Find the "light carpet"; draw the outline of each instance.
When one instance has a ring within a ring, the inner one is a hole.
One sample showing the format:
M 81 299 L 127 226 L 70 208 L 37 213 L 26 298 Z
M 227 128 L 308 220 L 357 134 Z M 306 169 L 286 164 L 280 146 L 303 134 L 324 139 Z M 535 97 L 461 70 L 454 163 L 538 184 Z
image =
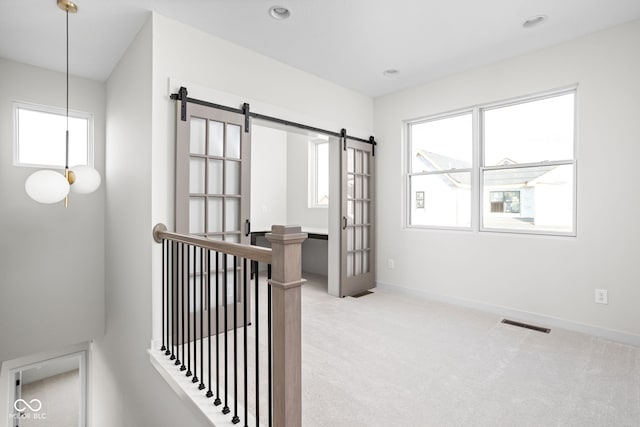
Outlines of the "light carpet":
M 444 304 L 389 290 L 376 289 L 373 294 L 358 298 L 339 298 L 328 296 L 323 278 L 305 275 L 309 282 L 303 286 L 303 425 L 307 427 L 476 426 L 617 426 L 640 426 L 640 348 L 555 328 L 548 334 L 503 324 L 496 315 Z

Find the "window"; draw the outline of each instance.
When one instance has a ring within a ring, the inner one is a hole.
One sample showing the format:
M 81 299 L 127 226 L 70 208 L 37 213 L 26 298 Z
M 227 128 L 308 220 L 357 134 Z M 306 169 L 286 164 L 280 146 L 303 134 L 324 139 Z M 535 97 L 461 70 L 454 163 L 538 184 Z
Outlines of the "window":
M 534 97 L 524 98 L 513 102 L 477 107 L 468 112 L 408 123 L 408 142 L 410 157 L 408 161 L 408 226 L 447 227 L 485 231 L 501 231 L 544 234 L 575 235 L 575 178 L 576 174 L 575 145 L 575 89 Z
M 472 130 L 472 113 L 468 112 L 459 115 L 451 116 L 409 124 L 410 161 L 409 182 L 410 195 L 409 220 L 411 225 L 467 228 L 471 227 L 471 191 L 473 135 Z
M 482 213 L 482 229 L 488 229 L 533 232 L 543 232 L 549 234 L 574 233 L 574 168 L 574 131 L 575 91 L 526 101 L 508 105 L 481 109 L 483 153 L 481 175 L 483 208 Z M 497 197 L 499 192 L 503 194 L 503 211 L 494 211 L 493 196 Z M 517 201 L 512 197 L 517 192 Z
M 328 139 L 315 139 L 310 141 L 309 148 L 309 204 L 309 208 L 321 208 L 328 207 L 329 199 L 329 146 Z
M 520 191 L 491 191 L 490 193 L 491 213 L 520 213 Z
M 65 151 L 66 139 L 65 132 L 67 128 L 66 110 L 62 109 L 28 104 L 16 103 L 14 106 L 15 126 L 14 151 L 14 165 L 27 166 L 62 168 L 65 166 Z M 93 161 L 92 143 L 93 125 L 92 114 L 69 111 L 69 165 L 92 165 Z

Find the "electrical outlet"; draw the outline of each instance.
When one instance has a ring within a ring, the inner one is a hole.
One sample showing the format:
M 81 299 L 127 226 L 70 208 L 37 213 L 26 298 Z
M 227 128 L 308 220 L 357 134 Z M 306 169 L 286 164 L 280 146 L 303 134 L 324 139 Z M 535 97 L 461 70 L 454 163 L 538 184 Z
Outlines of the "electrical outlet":
M 395 267 L 395 263 L 394 259 L 388 259 L 387 261 L 387 265 L 388 269 L 394 269 Z
M 608 304 L 608 291 L 605 289 L 595 289 L 595 303 L 604 304 Z

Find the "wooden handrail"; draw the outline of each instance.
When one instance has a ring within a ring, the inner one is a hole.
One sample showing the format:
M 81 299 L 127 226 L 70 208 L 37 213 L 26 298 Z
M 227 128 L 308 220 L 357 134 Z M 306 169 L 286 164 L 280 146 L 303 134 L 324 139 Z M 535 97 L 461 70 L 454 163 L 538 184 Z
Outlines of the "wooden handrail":
M 243 258 L 270 264 L 269 289 L 267 306 L 268 320 L 270 374 L 269 415 L 274 425 L 280 427 L 300 427 L 302 423 L 302 365 L 301 286 L 304 282 L 301 267 L 302 244 L 309 236 L 302 232 L 300 226 L 273 225 L 270 233 L 265 234 L 273 249 L 212 240 L 197 236 L 169 232 L 164 224 L 158 223 L 153 230 L 153 237 L 158 244 L 166 240 L 177 242 Z M 197 355 L 196 338 L 191 332 L 191 315 L 187 316 L 186 341 L 185 336 L 185 313 L 190 303 L 189 290 L 193 288 L 193 303 L 197 308 L 195 285 L 188 277 L 191 273 L 187 249 L 187 261 L 172 259 L 171 285 L 163 280 L 163 305 L 169 314 L 165 319 L 163 310 L 163 349 L 166 356 L 171 355 L 175 365 L 183 361 L 180 371 L 187 370 L 186 376 L 191 376 L 190 366 L 191 360 L 189 342 L 193 342 L 194 368 L 194 379 L 197 366 L 194 361 Z M 234 331 L 234 381 L 237 381 L 237 355 L 236 351 L 237 315 L 235 304 L 233 310 L 233 327 L 228 329 L 226 319 L 222 330 L 216 325 L 217 333 L 224 335 L 225 375 L 227 360 L 227 331 Z M 244 321 L 248 322 L 246 301 L 249 297 L 247 286 L 247 266 L 244 262 Z M 258 280 L 256 275 L 256 297 L 255 330 L 258 337 Z M 204 351 L 201 337 L 200 359 L 201 363 L 200 374 L 204 372 L 202 365 Z M 235 414 L 232 422 L 239 420 L 237 412 L 238 402 L 236 395 L 234 406 Z M 227 314 L 225 297 L 223 297 L 224 319 Z M 200 319 L 200 331 L 204 330 L 202 313 Z M 225 378 L 225 409 L 228 413 Z M 212 310 L 209 310 L 208 331 L 211 331 L 210 318 Z M 211 372 L 211 349 L 209 349 L 209 372 Z M 187 350 L 187 367 L 185 368 L 185 342 Z M 177 356 L 178 345 L 182 350 L 182 357 Z M 163 278 L 167 267 L 163 258 Z M 247 338 L 245 326 L 244 344 L 246 350 Z M 181 263 L 187 264 L 183 269 L 176 266 Z M 236 272 L 234 268 L 233 281 L 236 285 Z M 182 258 L 186 250 L 182 249 L 179 253 Z M 222 272 L 229 270 L 226 262 Z M 205 292 L 201 289 L 200 294 L 201 301 Z M 247 360 L 245 351 L 245 381 Z M 226 277 L 223 284 L 225 291 L 227 283 Z M 194 316 L 194 334 L 197 329 Z M 256 337 L 256 355 L 259 348 Z M 214 315 L 218 316 L 217 304 Z M 218 346 L 216 337 L 216 359 Z M 165 346 L 164 336 L 169 344 Z M 256 383 L 257 391 L 259 384 L 258 379 Z M 175 358 L 172 352 L 176 348 Z M 216 296 L 218 283 L 216 279 Z M 195 271 L 195 260 L 192 265 Z M 187 292 L 185 301 L 185 287 Z
M 181 243 L 185 243 L 211 250 L 265 263 L 272 264 L 272 250 L 268 248 L 207 239 L 202 237 L 171 232 L 169 232 L 164 224 L 158 222 L 153 229 L 153 235 L 154 239 L 157 243 L 161 243 L 163 239 L 165 239 Z

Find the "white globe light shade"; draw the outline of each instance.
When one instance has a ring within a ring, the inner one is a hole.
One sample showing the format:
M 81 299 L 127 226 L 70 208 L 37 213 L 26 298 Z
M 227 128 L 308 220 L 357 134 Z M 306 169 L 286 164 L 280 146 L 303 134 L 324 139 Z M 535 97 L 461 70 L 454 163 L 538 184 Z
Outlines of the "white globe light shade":
M 65 198 L 69 192 L 69 185 L 67 179 L 60 173 L 50 170 L 41 170 L 34 173 L 28 177 L 25 183 L 25 189 L 28 195 L 34 200 L 40 203 L 47 204 L 51 204 L 59 202 Z
M 98 171 L 92 167 L 85 165 L 78 165 L 71 168 L 71 170 L 75 175 L 75 181 L 71 186 L 71 190 L 73 193 L 86 194 L 94 192 L 100 185 L 101 181 L 101 177 Z

